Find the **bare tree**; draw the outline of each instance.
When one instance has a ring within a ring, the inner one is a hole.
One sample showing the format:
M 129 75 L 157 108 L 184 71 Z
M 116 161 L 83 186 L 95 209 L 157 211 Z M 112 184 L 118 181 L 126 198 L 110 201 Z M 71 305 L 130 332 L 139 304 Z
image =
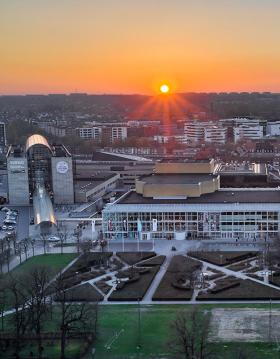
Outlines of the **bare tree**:
M 58 236 L 60 240 L 61 254 L 63 254 L 63 246 L 64 244 L 67 240 L 69 234 L 69 230 L 65 224 L 66 223 L 60 222 L 57 228 L 57 230 Z
M 80 243 L 80 248 L 82 253 L 85 254 L 89 253 L 92 247 L 92 243 L 90 239 L 86 239 Z
M 9 302 L 14 310 L 14 315 L 10 317 L 11 326 L 12 326 L 15 337 L 15 352 L 18 356 L 21 346 L 21 338 L 25 333 L 28 327 L 29 319 L 26 314 L 28 303 L 28 297 L 26 293 L 26 282 L 22 276 L 9 274 L 6 280 L 5 287 L 8 292 L 9 290 Z
M 29 298 L 28 309 L 28 314 L 30 321 L 30 325 L 31 331 L 34 331 L 36 336 L 38 352 L 38 358 L 41 358 L 43 350 L 42 343 L 42 334 L 43 324 L 50 309 L 48 299 L 48 294 L 47 289 L 49 285 L 50 279 L 50 272 L 48 268 L 43 266 L 36 266 L 30 270 L 30 271 L 27 275 L 27 293 Z
M 82 304 L 78 305 L 72 302 L 67 291 L 65 283 L 61 275 L 56 279 L 55 286 L 55 297 L 59 302 L 59 317 L 60 339 L 61 354 L 60 357 L 61 359 L 65 359 L 65 353 L 67 338 L 70 334 L 79 333 L 85 335 L 85 339 L 91 341 L 95 338 L 97 331 L 98 304 Z M 91 332 L 91 336 L 89 339 L 88 333 Z
M 183 311 L 179 313 L 171 324 L 171 339 L 168 343 L 170 348 L 173 352 L 184 356 L 185 359 L 203 359 L 210 358 L 211 356 L 208 343 L 208 338 L 210 323 L 210 318 L 208 313 L 198 311 L 197 307 L 193 307 L 187 311 Z

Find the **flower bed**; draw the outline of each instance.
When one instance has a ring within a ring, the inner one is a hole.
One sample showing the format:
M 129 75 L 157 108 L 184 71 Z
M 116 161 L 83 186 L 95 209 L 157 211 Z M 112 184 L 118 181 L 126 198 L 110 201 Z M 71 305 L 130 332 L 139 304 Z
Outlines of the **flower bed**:
M 103 300 L 103 296 L 91 285 L 89 283 L 85 283 L 85 284 L 80 285 L 70 289 L 65 292 L 65 300 L 71 302 L 71 301 L 80 302 L 92 302 L 101 301 Z M 62 299 L 62 295 L 58 294 L 55 298 L 56 301 L 61 301 Z
M 142 300 L 151 284 L 160 267 L 158 266 L 154 266 L 145 271 L 136 271 L 134 276 L 129 279 L 131 280 L 127 283 L 125 282 L 121 282 L 121 285 L 118 287 L 119 289 L 112 292 L 108 299 L 110 301 L 133 301 Z
M 186 276 L 196 270 L 201 268 L 201 263 L 193 259 L 178 255 L 178 256 L 173 257 L 167 270 L 154 294 L 152 300 L 158 301 L 171 300 L 190 300 L 193 293 L 193 289 L 189 287 L 182 288 L 182 286 L 178 287 L 177 283 L 180 276 Z
M 117 252 L 116 254 L 118 257 L 129 265 L 133 265 L 143 260 L 148 259 L 157 255 L 156 254 L 155 252 Z
M 142 266 L 144 267 L 149 266 L 158 266 L 162 265 L 166 258 L 167 257 L 163 255 L 159 255 L 147 260 L 144 260 L 144 261 L 137 264 L 138 267 Z
M 206 252 L 200 251 L 202 252 L 189 252 L 188 255 L 192 257 L 220 266 L 224 266 L 237 262 L 244 260 L 248 258 L 252 258 L 258 255 L 258 252 L 250 252 L 240 251 L 242 252 L 234 251 L 216 251 L 210 252 L 204 251 Z
M 201 301 L 218 300 L 276 300 L 280 300 L 280 290 L 275 289 L 267 286 L 248 279 L 249 280 L 239 280 L 239 286 L 231 287 L 233 288 L 228 288 L 224 290 L 217 293 L 214 293 L 210 290 L 205 293 L 199 293 L 196 299 Z

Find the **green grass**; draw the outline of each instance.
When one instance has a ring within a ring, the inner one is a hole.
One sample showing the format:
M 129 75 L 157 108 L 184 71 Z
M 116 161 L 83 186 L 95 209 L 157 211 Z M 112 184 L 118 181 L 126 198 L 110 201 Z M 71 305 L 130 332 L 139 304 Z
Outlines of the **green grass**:
M 69 253 L 65 254 L 48 254 L 31 257 L 26 261 L 14 268 L 9 274 L 16 275 L 23 275 L 29 271 L 33 267 L 37 266 L 37 265 L 50 267 L 51 271 L 51 276 L 55 276 L 58 272 L 67 266 L 70 262 L 76 258 L 77 254 L 75 253 Z M 6 295 L 5 306 L 6 310 L 11 308 L 11 301 L 12 303 L 11 295 L 8 291 Z M 4 274 L 4 278 L 9 275 L 8 273 Z
M 76 253 L 68 253 L 64 254 L 45 254 L 28 258 L 27 261 L 25 261 L 21 264 L 14 268 L 10 273 L 14 274 L 27 272 L 31 268 L 37 265 L 47 266 L 51 268 L 52 272 L 55 274 L 57 273 L 70 263 L 77 255 Z
M 99 317 L 99 333 L 97 341 L 95 345 L 96 349 L 96 359 L 127 359 L 138 358 L 137 354 L 138 334 L 138 305 L 111 305 L 109 306 L 101 306 Z M 169 350 L 166 344 L 170 336 L 170 323 L 179 311 L 192 308 L 188 305 L 143 305 L 141 308 L 141 334 L 140 338 L 141 348 L 139 352 L 139 358 L 145 359 L 154 358 L 168 357 Z M 262 359 L 278 358 L 277 354 L 276 345 L 268 343 L 219 343 L 211 345 L 218 358 L 229 359 L 236 359 L 236 348 L 241 347 L 250 353 L 254 354 L 248 358 Z M 260 308 L 269 307 L 266 305 L 260 304 L 237 305 L 199 305 L 200 309 L 210 309 L 220 307 L 237 307 Z M 280 305 L 273 305 L 274 308 L 280 307 Z
M 69 343 L 67 343 L 66 350 L 65 354 L 66 354 L 67 359 L 75 358 L 79 358 L 81 354 L 83 354 L 85 349 L 85 345 L 84 341 L 80 340 L 73 340 Z M 53 342 L 48 339 L 47 344 L 43 342 L 44 349 L 43 353 L 43 357 L 54 359 L 60 359 L 60 342 L 55 340 Z M 35 343 L 28 345 L 20 351 L 20 357 L 25 358 L 29 358 L 32 350 L 34 357 L 36 357 L 37 351 L 37 347 Z M 9 358 L 13 357 L 14 350 L 13 348 L 1 354 L 1 359 Z

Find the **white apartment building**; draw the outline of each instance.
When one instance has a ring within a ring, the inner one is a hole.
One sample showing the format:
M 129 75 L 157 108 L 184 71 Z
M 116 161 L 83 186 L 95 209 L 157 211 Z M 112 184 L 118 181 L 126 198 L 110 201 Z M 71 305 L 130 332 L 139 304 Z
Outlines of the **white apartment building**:
M 226 143 L 227 133 L 227 128 L 221 126 L 217 126 L 214 122 L 205 122 L 200 121 L 202 122 L 186 123 L 184 127 L 184 132 L 185 142 L 199 142 L 204 141 L 210 143 L 220 143 L 222 144 Z
M 111 140 L 112 142 L 117 141 L 122 141 L 126 139 L 127 137 L 127 127 L 121 126 L 123 127 L 111 127 Z
M 208 126 L 210 127 L 205 127 L 204 134 L 204 138 L 205 142 L 212 143 L 214 143 L 225 144 L 227 139 L 227 128 L 219 126 Z
M 204 129 L 207 124 L 206 122 L 195 122 L 191 123 L 187 122 L 189 123 L 185 123 L 184 128 L 184 134 L 186 141 L 193 142 L 200 142 L 204 140 Z
M 100 127 L 87 127 L 83 128 L 78 128 L 77 130 L 79 137 L 80 137 L 84 139 L 99 139 L 101 136 L 102 128 Z
M 280 136 L 280 121 L 268 121 L 267 124 L 267 135 L 272 136 Z
M 241 140 L 244 139 L 257 140 L 263 138 L 263 126 L 258 125 L 254 126 L 248 126 L 244 125 L 242 126 L 235 127 L 233 128 L 234 142 L 236 143 Z

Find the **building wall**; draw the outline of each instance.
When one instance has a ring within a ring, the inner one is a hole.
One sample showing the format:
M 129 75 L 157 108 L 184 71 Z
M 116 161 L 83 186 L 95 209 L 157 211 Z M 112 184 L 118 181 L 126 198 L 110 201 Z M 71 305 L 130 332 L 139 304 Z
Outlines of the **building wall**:
M 52 173 L 52 183 L 54 195 L 54 204 L 70 204 L 74 203 L 74 199 L 73 176 L 73 166 L 71 157 L 52 157 L 51 161 Z
M 29 186 L 28 173 L 27 158 L 18 157 L 20 158 L 13 157 L 9 157 L 7 160 L 8 184 L 8 191 L 9 203 L 15 205 L 29 205 Z
M 181 163 L 170 163 L 166 162 L 156 163 L 155 166 L 155 173 L 175 173 L 179 174 L 192 173 L 200 173 L 198 174 L 205 173 L 213 173 L 214 169 L 214 161 L 212 160 L 209 162 L 203 162 Z

